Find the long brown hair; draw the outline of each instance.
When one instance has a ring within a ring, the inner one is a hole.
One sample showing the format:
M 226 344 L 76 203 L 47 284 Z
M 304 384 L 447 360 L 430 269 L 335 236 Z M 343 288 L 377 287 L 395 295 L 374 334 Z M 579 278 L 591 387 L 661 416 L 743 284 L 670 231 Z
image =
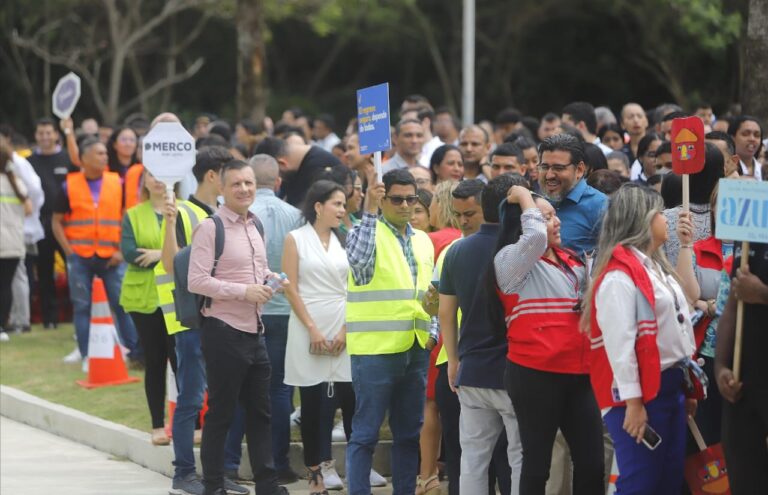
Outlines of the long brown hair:
M 16 181 L 16 178 L 10 166 L 12 163 L 13 150 L 7 142 L 4 140 L 0 144 L 0 172 L 6 175 L 13 190 L 18 200 L 23 203 L 27 198 L 20 190 Z

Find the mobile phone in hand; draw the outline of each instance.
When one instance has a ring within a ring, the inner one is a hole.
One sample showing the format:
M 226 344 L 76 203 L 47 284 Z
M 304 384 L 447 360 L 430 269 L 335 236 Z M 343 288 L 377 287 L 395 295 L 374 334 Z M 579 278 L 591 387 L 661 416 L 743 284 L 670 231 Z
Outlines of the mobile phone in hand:
M 658 433 L 648 424 L 646 424 L 644 434 L 642 439 L 642 443 L 650 450 L 655 450 L 662 441 L 662 439 Z

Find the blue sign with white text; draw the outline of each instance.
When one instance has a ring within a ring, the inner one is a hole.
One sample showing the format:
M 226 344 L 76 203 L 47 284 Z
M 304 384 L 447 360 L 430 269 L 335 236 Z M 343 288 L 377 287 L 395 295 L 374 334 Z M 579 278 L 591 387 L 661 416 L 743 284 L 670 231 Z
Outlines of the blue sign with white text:
M 768 243 L 768 182 L 740 179 L 720 179 L 719 184 L 716 213 L 716 237 L 723 240 L 744 241 L 763 243 Z
M 367 154 L 390 149 L 391 145 L 389 110 L 389 95 L 388 82 L 374 86 L 357 90 L 357 114 L 360 154 Z

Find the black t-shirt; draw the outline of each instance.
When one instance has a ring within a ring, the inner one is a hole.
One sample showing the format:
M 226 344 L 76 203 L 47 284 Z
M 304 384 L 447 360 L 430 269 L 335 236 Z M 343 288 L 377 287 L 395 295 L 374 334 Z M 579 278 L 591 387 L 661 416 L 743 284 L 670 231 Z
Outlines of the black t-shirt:
M 61 191 L 63 182 L 65 181 L 67 173 L 76 170 L 71 164 L 66 151 L 62 150 L 58 152 L 50 155 L 46 155 L 35 153 L 28 157 L 28 160 L 37 174 L 41 178 L 42 187 L 45 197 L 45 201 L 41 209 L 40 215 L 42 219 L 49 219 L 54 209 L 54 205 Z M 43 221 L 43 225 L 49 230 L 50 221 Z
M 764 390 L 768 389 L 768 360 L 765 355 L 768 350 L 768 305 L 745 304 L 744 309 L 741 379 L 745 389 L 758 388 Z M 750 253 L 748 262 L 750 272 L 758 277 L 764 284 L 768 284 L 768 244 L 750 243 Z M 734 258 L 732 278 L 741 262 L 741 243 L 737 243 Z
M 309 149 L 301 163 L 299 169 L 295 172 L 287 174 L 283 177 L 283 192 L 285 200 L 290 204 L 296 207 L 300 207 L 309 188 L 323 170 L 341 164 L 337 157 L 321 148 L 313 145 Z
M 499 231 L 499 224 L 483 224 L 477 233 L 458 241 L 448 248 L 441 273 L 439 293 L 456 296 L 462 313 L 458 350 L 460 365 L 457 380 L 458 386 L 469 386 L 496 389 L 504 389 L 503 379 L 506 363 L 507 345 L 506 334 L 503 328 L 493 328 L 488 309 L 488 296 L 484 287 L 486 272 L 491 267 Z

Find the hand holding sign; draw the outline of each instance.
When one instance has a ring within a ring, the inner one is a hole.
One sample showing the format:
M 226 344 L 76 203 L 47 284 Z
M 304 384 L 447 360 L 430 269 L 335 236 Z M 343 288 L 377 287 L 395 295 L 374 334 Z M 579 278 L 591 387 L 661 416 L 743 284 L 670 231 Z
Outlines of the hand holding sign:
M 61 119 L 66 119 L 70 117 L 78 101 L 81 94 L 81 82 L 79 77 L 71 71 L 60 79 L 57 84 L 52 96 L 52 110 L 55 115 Z
M 161 122 L 156 124 L 143 139 L 143 164 L 155 178 L 165 184 L 168 192 L 169 201 L 173 199 L 173 188 L 175 184 L 183 179 L 191 170 L 195 163 L 196 153 L 194 139 L 179 122 Z

